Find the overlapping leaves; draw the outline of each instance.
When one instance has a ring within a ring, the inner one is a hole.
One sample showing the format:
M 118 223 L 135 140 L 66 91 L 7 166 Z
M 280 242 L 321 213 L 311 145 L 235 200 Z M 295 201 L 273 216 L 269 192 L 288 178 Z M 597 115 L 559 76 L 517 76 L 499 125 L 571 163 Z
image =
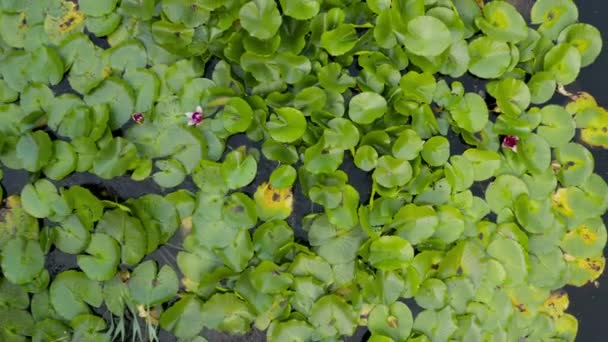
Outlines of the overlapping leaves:
M 515 7 L 506 1 L 282 1 L 262 0 L 216 1 L 148 0 L 58 1 L 29 2 L 5 1 L 0 4 L 0 162 L 8 168 L 26 170 L 34 177 L 18 197 L 8 197 L 1 220 L 0 339 L 59 339 L 101 340 L 118 337 L 122 330 L 92 314 L 103 303 L 115 317 L 130 312 L 146 322 L 152 341 L 158 325 L 184 340 L 199 341 L 202 328 L 243 335 L 253 327 L 267 331 L 268 340 L 330 340 L 353 333 L 357 325 L 368 325 L 374 341 L 507 339 L 574 340 L 577 321 L 565 312 L 568 297 L 552 292 L 568 284 L 580 286 L 594 280 L 603 272 L 606 229 L 600 218 L 608 207 L 608 185 L 594 170 L 594 155 L 581 143 L 572 142 L 578 127 L 582 143 L 606 148 L 607 114 L 588 94 L 569 94 L 562 87 L 575 81 L 582 69 L 597 59 L 603 46 L 599 31 L 590 25 L 578 22 L 578 10 L 572 0 L 536 1 L 530 11 L 531 29 Z M 119 203 L 100 199 L 82 186 L 63 188 L 55 183 L 75 172 L 89 172 L 107 180 L 126 175 L 136 182 L 151 179 L 166 191 L 192 181 L 199 189 L 195 194 L 180 189 L 165 196 L 149 194 Z M 171 241 L 177 232 L 184 240 L 176 259 L 180 272 L 144 258 Z M 53 250 L 75 255 L 79 269 L 51 275 L 44 267 L 46 254 Z M 458 78 L 467 72 L 486 81 L 484 93 L 443 76 Z M 300 224 L 293 217 L 302 193 L 315 204 Z M 368 174 L 372 189 L 357 188 L 355 167 Z M 573 100 L 568 106 L 546 104 L 557 90 Z M 412 298 L 424 311 L 414 316 L 400 298 Z M 456 134 L 468 145 L 460 156 L 457 152 Z M 61 94 L 57 84 L 69 85 L 76 94 Z M 260 145 L 241 143 L 245 137 Z M 490 182 L 481 192 L 480 180 Z

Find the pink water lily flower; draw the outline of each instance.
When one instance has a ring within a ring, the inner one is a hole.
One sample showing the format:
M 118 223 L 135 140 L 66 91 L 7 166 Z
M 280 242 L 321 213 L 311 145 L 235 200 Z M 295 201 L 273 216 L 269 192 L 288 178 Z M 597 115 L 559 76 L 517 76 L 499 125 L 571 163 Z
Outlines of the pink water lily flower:
M 515 152 L 517 152 L 517 145 L 519 141 L 519 138 L 516 136 L 508 135 L 503 138 L 502 145 L 504 147 L 510 149 Z
M 203 110 L 201 106 L 197 106 L 194 112 L 188 112 L 184 114 L 189 118 L 188 125 L 191 126 L 195 126 L 200 124 L 203 120 L 203 114 L 204 116 Z
M 139 112 L 132 114 L 132 116 L 131 117 L 134 122 L 138 124 L 142 124 L 144 122 L 145 118 L 143 114 L 144 113 Z

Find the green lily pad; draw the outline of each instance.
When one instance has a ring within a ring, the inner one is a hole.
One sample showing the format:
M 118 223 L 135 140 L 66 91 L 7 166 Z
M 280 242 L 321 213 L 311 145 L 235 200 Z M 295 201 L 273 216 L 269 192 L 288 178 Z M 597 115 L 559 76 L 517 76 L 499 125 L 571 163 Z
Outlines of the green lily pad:
M 131 216 L 121 209 L 114 209 L 105 213 L 95 228 L 97 232 L 109 235 L 120 244 L 121 248 L 120 252 L 122 263 L 129 265 L 136 265 L 145 255 L 148 250 L 148 239 L 152 236 L 147 234 L 142 226 L 141 221 Z M 156 249 L 156 244 L 150 248 L 152 250 Z
M 469 66 L 469 71 L 474 75 L 481 78 L 488 79 L 497 78 L 506 72 L 512 61 L 511 50 L 506 42 L 498 41 L 486 36 L 482 36 L 472 41 L 469 45 L 469 54 L 471 58 Z
M 548 252 L 541 254 L 530 254 L 530 272 L 528 281 L 532 285 L 538 287 L 551 289 L 560 288 L 565 285 L 565 281 L 563 281 L 566 271 L 566 263 L 563 254 L 559 248 L 555 247 Z
M 270 176 L 269 181 L 270 185 L 274 188 L 279 190 L 289 188 L 293 185 L 295 181 L 297 176 L 297 172 L 295 168 L 290 165 L 281 165 L 273 170 Z
M 52 319 L 43 319 L 36 323 L 34 332 L 32 338 L 35 341 L 44 341 L 51 340 L 49 341 L 64 339 L 68 340 L 71 339 L 71 335 L 69 331 L 69 327 L 63 323 L 58 320 Z
M 225 129 L 232 134 L 246 131 L 253 122 L 253 111 L 247 102 L 240 98 L 234 97 L 227 102 L 221 115 L 222 121 Z
M 478 17 L 475 22 L 482 32 L 491 38 L 512 43 L 516 43 L 527 38 L 528 34 L 528 27 L 522 16 L 514 6 L 508 2 L 504 1 L 496 1 L 487 3 L 483 8 L 483 17 Z
M 528 195 L 524 193 L 517 198 L 515 202 L 514 209 L 515 215 L 518 221 L 525 230 L 531 233 L 543 233 L 553 224 L 554 216 L 551 210 L 551 204 L 549 200 L 539 200 L 531 199 Z
M 310 1 L 304 0 L 288 1 L 290 0 L 281 0 L 280 3 L 285 15 L 289 16 L 295 19 L 301 20 L 305 20 L 313 18 L 319 12 L 320 6 L 320 2 L 317 0 Z
M 344 92 L 348 88 L 355 86 L 356 82 L 354 78 L 344 71 L 341 66 L 337 63 L 329 63 L 323 66 L 318 72 L 319 82 L 323 88 L 334 91 L 340 93 Z
M 493 176 L 495 172 L 499 169 L 500 165 L 500 158 L 499 154 L 493 151 L 490 151 L 478 149 L 473 149 L 469 148 L 462 154 L 466 158 L 472 163 L 473 177 L 475 181 L 482 181 L 488 179 Z
M 242 193 L 236 192 L 225 198 L 222 210 L 222 216 L 225 224 L 234 228 L 245 230 L 252 228 L 257 222 L 258 218 L 254 201 L 248 196 Z
M 447 306 L 440 311 L 430 310 L 424 310 L 416 316 L 413 327 L 414 331 L 418 331 L 423 333 L 428 337 L 428 341 L 441 341 L 448 340 L 453 333 L 457 330 L 456 319 L 454 313 L 454 311 L 451 307 Z M 422 341 L 426 341 L 423 338 Z
M 315 332 L 314 328 L 310 324 L 305 321 L 301 320 L 292 319 L 287 321 L 283 321 L 273 320 L 267 332 L 268 341 L 283 341 L 290 338 L 298 338 L 304 341 L 310 339 L 314 336 Z
M 64 66 L 60 57 L 56 51 L 48 47 L 40 47 L 31 53 L 31 60 L 28 68 L 30 75 L 29 79 L 34 82 L 39 82 L 45 84 L 57 85 L 62 80 L 64 72 Z
M 160 170 L 152 175 L 155 182 L 160 186 L 164 188 L 170 188 L 175 187 L 179 185 L 184 182 L 186 175 L 186 171 L 183 165 L 178 161 L 174 159 L 169 159 L 165 160 L 159 160 L 155 162 L 155 166 Z
M 255 0 L 247 3 L 240 9 L 239 16 L 242 26 L 254 37 L 261 39 L 268 39 L 273 37 L 277 32 L 282 23 L 282 19 L 274 0 Z
M 223 294 L 214 294 L 209 300 L 203 304 L 202 310 L 203 324 L 207 328 L 233 334 L 243 334 L 249 330 L 251 324 L 255 317 L 248 304 L 232 293 L 227 293 Z
M 377 306 L 369 313 L 368 320 L 368 326 L 373 335 L 383 335 L 389 337 L 389 341 L 397 340 L 397 341 L 407 339 L 411 332 L 413 324 L 413 317 L 409 308 L 403 303 L 399 302 L 395 302 L 388 307 L 384 305 Z
M 117 241 L 110 236 L 102 233 L 93 233 L 91 237 L 89 245 L 85 251 L 89 255 L 78 255 L 77 260 L 78 265 L 82 269 L 89 279 L 100 281 L 111 279 L 116 272 L 120 259 L 120 248 Z
M 561 31 L 569 25 L 575 23 L 578 18 L 578 9 L 576 4 L 569 0 L 539 0 L 534 3 L 531 10 L 531 22 L 534 24 L 540 24 L 538 31 L 548 38 L 553 39 L 557 38 Z
M 414 253 L 412 247 L 408 241 L 398 236 L 383 236 L 371 242 L 369 246 L 369 254 L 368 261 L 375 267 L 382 270 L 392 270 L 401 269 L 410 262 L 412 261 Z
M 25 185 L 21 193 L 22 206 L 27 213 L 37 218 L 42 218 L 67 216 L 72 211 L 65 199 L 57 193 L 57 189 L 51 182 L 45 179 L 39 179 L 35 183 Z
M 105 146 L 97 152 L 93 165 L 92 171 L 101 178 L 108 179 L 122 175 L 130 168 L 136 157 L 136 147 L 131 143 L 120 137 L 118 137 L 113 139 Z
M 327 295 L 322 297 L 314 303 L 311 309 L 311 313 L 309 320 L 317 330 L 321 336 L 351 335 L 354 333 L 357 323 L 357 316 L 352 307 L 345 302 L 342 298 L 335 295 Z
M 426 141 L 421 152 L 421 155 L 425 162 L 426 162 L 431 166 L 440 166 L 444 164 L 448 161 L 450 154 L 450 146 L 449 141 L 445 138 L 441 136 L 434 136 Z
M 321 46 L 328 51 L 327 52 L 333 56 L 340 56 L 346 54 L 356 46 L 358 39 L 357 33 L 355 29 L 355 25 L 349 24 L 341 24 L 334 29 L 326 31 L 321 35 Z
M 351 100 L 349 106 L 349 117 L 355 122 L 361 124 L 370 124 L 383 115 L 384 115 L 387 110 L 387 105 L 386 101 L 382 96 L 375 93 L 367 92 L 363 92 L 354 96 Z
M 372 175 L 373 180 L 382 186 L 389 188 L 393 187 L 402 186 L 409 182 L 412 177 L 413 173 L 411 165 L 407 160 L 399 159 L 389 156 L 383 156 L 378 159 L 376 167 Z
M 406 129 L 401 133 L 393 143 L 392 148 L 392 154 L 397 158 L 407 160 L 412 160 L 416 158 L 422 150 L 424 142 L 422 140 L 416 132 L 416 131 L 410 129 Z M 359 150 L 363 149 L 365 147 L 371 149 L 375 152 L 371 146 L 362 146 Z M 377 158 L 377 152 L 376 154 L 376 160 Z M 355 164 L 356 162 L 356 156 L 355 158 Z
M 577 23 L 569 26 L 562 30 L 558 38 L 558 43 L 567 42 L 576 48 L 579 52 L 581 56 L 581 67 L 587 66 L 593 63 L 599 55 L 602 49 L 603 42 L 599 30 L 591 25 L 583 23 Z
M 144 68 L 147 64 L 147 55 L 143 44 L 136 40 L 128 40 L 109 49 L 104 51 L 104 54 L 108 56 L 110 66 L 114 71 L 121 72 L 130 69 Z
M 270 116 L 269 121 L 265 124 L 272 138 L 278 142 L 287 143 L 293 142 L 301 138 L 305 131 L 307 126 L 305 117 L 300 111 L 294 108 L 283 107 L 275 109 L 275 113 Z
M 414 71 L 410 71 L 402 76 L 399 83 L 400 87 L 404 94 L 405 98 L 424 103 L 431 103 L 436 87 L 436 80 L 432 73 L 419 73 Z
M 177 276 L 171 267 L 164 265 L 157 273 L 157 266 L 156 262 L 152 260 L 148 260 L 138 265 L 131 274 L 128 285 L 131 296 L 136 303 L 149 307 L 163 303 L 174 297 L 178 290 L 179 284 Z
M 323 134 L 326 147 L 347 150 L 349 150 L 355 147 L 359 141 L 360 134 L 356 126 L 349 120 L 342 118 L 334 118 L 327 123 L 328 129 L 324 130 Z
M 44 264 L 44 256 L 39 243 L 34 240 L 26 240 L 22 238 L 14 238 L 5 244 L 2 251 L 2 271 L 5 277 L 10 281 L 16 284 L 24 284 L 31 281 L 42 271 Z
M 78 217 L 75 215 L 71 215 L 61 222 L 60 226 L 54 228 L 52 232 L 53 236 L 53 243 L 62 251 L 66 253 L 75 254 L 82 252 L 86 249 L 90 241 L 90 237 L 89 228 L 85 227 Z
M 486 200 L 491 210 L 496 213 L 500 213 L 503 208 L 512 208 L 515 200 L 522 194 L 528 194 L 528 189 L 525 183 L 517 177 L 510 175 L 500 175 L 486 188 Z
M 569 143 L 555 150 L 555 156 L 561 167 L 557 176 L 561 184 L 565 186 L 574 186 L 581 185 L 586 182 L 593 172 L 594 166 L 594 158 L 590 151 L 580 144 L 573 143 Z
M 238 272 L 242 272 L 247 266 L 254 253 L 253 246 L 249 232 L 242 230 L 240 230 L 228 245 L 218 252 L 218 254 L 223 260 L 225 265 L 234 271 Z
M 158 242 L 155 243 L 151 240 L 148 241 L 148 253 L 155 249 L 158 244 L 162 244 L 168 242 L 173 236 L 178 229 L 180 224 L 179 216 L 176 208 L 169 200 L 159 195 L 153 194 L 148 194 L 135 199 L 131 199 L 127 203 L 134 213 L 141 221 L 147 232 L 148 237 L 151 238 L 152 232 L 158 232 Z M 122 220 L 124 215 L 117 216 Z M 137 224 L 133 221 L 136 226 Z
M 103 0 L 99 1 L 95 0 L 84 0 L 79 3 L 80 8 L 84 14 L 94 16 L 101 16 L 109 13 L 113 10 L 116 5 L 118 1 L 116 0 Z
M 162 2 L 163 13 L 173 22 L 179 22 L 191 27 L 196 27 L 203 24 L 209 20 L 209 13 L 212 9 L 208 8 L 205 4 L 198 2 L 193 4 L 188 1 L 180 0 L 170 0 Z
M 102 37 L 110 35 L 118 28 L 121 23 L 122 16 L 115 12 L 110 13 L 99 17 L 88 17 L 85 19 L 86 29 L 93 34 L 99 37 Z
M 109 103 L 111 112 L 110 113 L 109 125 L 112 130 L 116 130 L 130 120 L 135 104 L 135 97 L 131 88 L 125 81 L 114 77 L 110 77 L 103 82 L 90 93 L 85 96 L 84 99 L 87 104 L 91 106 L 97 105 L 103 103 Z
M 510 78 L 504 78 L 500 80 L 488 83 L 486 87 L 489 94 L 495 98 L 500 111 L 508 115 L 514 116 L 518 116 L 530 105 L 531 99 L 530 91 L 526 84 L 521 80 Z
M 252 269 L 249 277 L 252 285 L 258 292 L 269 294 L 278 294 L 286 290 L 293 282 L 293 276 L 290 274 L 282 271 L 279 266 L 269 261 L 263 260 L 259 265 Z
M 221 166 L 221 173 L 226 183 L 230 189 L 236 189 L 245 186 L 253 181 L 257 172 L 257 162 L 252 154 L 246 154 L 243 147 L 228 153 L 224 161 Z
M 6 308 L 0 308 L 0 326 L 2 327 L 0 331 L 0 336 L 3 340 L 12 341 L 23 341 L 27 340 L 27 336 L 31 336 L 34 328 L 34 323 L 30 313 L 24 310 L 13 310 Z
M 518 143 L 518 151 L 520 151 L 525 163 L 530 171 L 539 173 L 545 171 L 550 166 L 551 160 L 551 154 L 550 145 L 541 137 L 535 134 L 531 134 Z
M 44 174 L 50 179 L 55 180 L 60 180 L 64 178 L 74 171 L 75 171 L 77 164 L 77 156 L 72 145 L 64 141 L 56 140 L 53 143 L 53 158 L 47 163 L 43 169 Z
M 565 85 L 569 84 L 575 81 L 579 74 L 581 66 L 581 55 L 575 47 L 567 43 L 560 43 L 549 50 L 544 57 L 544 70 L 552 73 L 558 83 Z
M 574 137 L 575 131 L 575 124 L 572 120 L 571 116 L 563 107 L 555 105 L 549 105 L 542 108 L 540 112 L 542 118 L 541 125 L 537 128 L 538 135 L 544 138 L 548 142 L 551 147 L 558 148 L 568 143 Z
M 504 266 L 507 273 L 507 284 L 516 285 L 521 284 L 527 280 L 529 269 L 529 262 L 527 253 L 525 253 L 523 247 L 517 242 L 511 239 L 503 237 L 496 237 L 489 245 L 487 250 L 489 255 L 499 261 Z
M 35 172 L 41 170 L 46 164 L 50 162 L 53 155 L 53 145 L 48 134 L 43 131 L 35 131 L 35 132 L 22 136 L 19 140 L 16 147 L 17 157 L 21 160 L 23 168 L 31 172 Z
M 458 104 L 450 108 L 450 113 L 456 124 L 459 127 L 469 132 L 473 133 L 481 131 L 485 127 L 489 117 L 489 113 L 487 105 L 484 100 L 480 95 L 473 93 L 466 93 L 462 99 L 458 103 Z
M 438 56 L 450 46 L 451 42 L 451 35 L 447 26 L 440 20 L 434 17 L 422 15 L 414 18 L 407 23 L 407 31 L 403 36 L 403 40 L 407 50 L 414 54 L 422 56 L 431 57 Z
M 437 214 L 431 206 L 420 206 L 413 204 L 406 204 L 396 213 L 393 221 L 390 226 L 396 228 L 397 234 L 412 244 L 415 245 L 431 237 L 434 233 L 439 223 L 439 219 Z
M 424 309 L 439 309 L 445 306 L 447 301 L 447 297 L 448 289 L 444 282 L 438 279 L 434 278 L 430 278 L 423 281 L 414 299 L 418 305 Z
M 101 285 L 99 283 L 87 278 L 84 273 L 73 270 L 69 270 L 63 272 L 56 276 L 50 286 L 50 298 L 52 306 L 59 315 L 66 320 L 70 320 L 81 314 L 86 314 L 90 312 L 89 305 L 96 307 L 100 307 L 103 301 Z
M 284 221 L 280 220 L 265 222 L 265 223 L 257 227 L 253 235 L 253 244 L 256 254 L 260 259 L 267 260 L 271 260 L 278 262 L 281 256 L 287 252 L 285 249 L 294 239 L 293 229 Z
M 555 92 L 557 84 L 555 78 L 552 73 L 548 72 L 538 72 L 533 75 L 530 79 L 527 84 L 530 91 L 531 98 L 530 96 L 531 103 L 536 104 L 541 104 L 546 102 L 550 100 L 553 96 Z
M 197 335 L 201 332 L 204 321 L 203 310 L 203 304 L 195 295 L 186 295 L 161 314 L 160 324 L 163 329 L 170 331 L 179 338 L 191 338 Z

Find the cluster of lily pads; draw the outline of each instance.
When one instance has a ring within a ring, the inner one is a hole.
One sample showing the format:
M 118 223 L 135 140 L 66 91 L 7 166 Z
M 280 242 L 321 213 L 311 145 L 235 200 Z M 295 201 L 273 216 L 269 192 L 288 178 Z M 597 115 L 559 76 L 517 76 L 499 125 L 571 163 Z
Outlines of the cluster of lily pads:
M 597 28 L 578 21 L 578 9 L 572 0 L 538 0 L 532 7 L 528 23 L 513 5 L 505 1 L 445 0 L 0 0 L 0 161 L 5 168 L 27 170 L 33 182 L 5 200 L 0 215 L 0 341 L 63 341 L 158 340 L 159 327 L 172 333 L 181 341 L 201 341 L 204 328 L 239 335 L 254 329 L 265 330 L 268 341 L 335 341 L 364 324 L 371 332 L 370 341 L 573 341 L 579 325 L 569 313 L 565 285 L 583 286 L 596 280 L 605 267 L 606 230 L 601 217 L 608 207 L 608 184 L 594 172 L 594 158 L 587 146 L 608 147 L 608 113 L 587 93 L 570 94 L 565 87 L 601 53 L 602 41 Z M 76 172 L 89 172 L 105 180 L 127 175 L 134 181 L 150 179 L 169 191 L 116 202 L 102 199 L 83 186 L 60 187 L 55 183 Z M 178 233 L 185 235 L 176 257 L 178 270 L 148 257 Z M 76 256 L 78 268 L 52 274 L 45 266 L 47 254 L 58 251 Z M 321 208 L 293 222 L 294 188 Z M 349 183 L 349 163 L 369 175 L 371 189 Z M 467 73 L 483 81 L 483 92 L 457 80 Z M 234 135 L 251 140 L 247 147 L 227 144 Z M 558 92 L 568 98 L 566 106 L 548 103 Z M 267 179 L 260 179 L 259 165 L 273 165 Z M 304 228 L 307 240 L 295 239 L 294 225 Z M 198 190 L 182 188 L 192 178 Z M 458 137 L 465 152 L 455 154 Z

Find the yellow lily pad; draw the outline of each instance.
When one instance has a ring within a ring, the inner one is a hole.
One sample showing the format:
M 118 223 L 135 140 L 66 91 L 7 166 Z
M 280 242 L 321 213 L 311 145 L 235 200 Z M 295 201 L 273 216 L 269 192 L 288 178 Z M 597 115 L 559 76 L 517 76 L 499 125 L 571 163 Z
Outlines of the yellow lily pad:
M 256 204 L 258 216 L 265 221 L 269 221 L 275 219 L 285 219 L 291 214 L 293 207 L 293 197 L 291 188 L 275 189 L 269 183 L 265 182 L 261 185 L 260 185 L 254 195 L 254 199 Z

